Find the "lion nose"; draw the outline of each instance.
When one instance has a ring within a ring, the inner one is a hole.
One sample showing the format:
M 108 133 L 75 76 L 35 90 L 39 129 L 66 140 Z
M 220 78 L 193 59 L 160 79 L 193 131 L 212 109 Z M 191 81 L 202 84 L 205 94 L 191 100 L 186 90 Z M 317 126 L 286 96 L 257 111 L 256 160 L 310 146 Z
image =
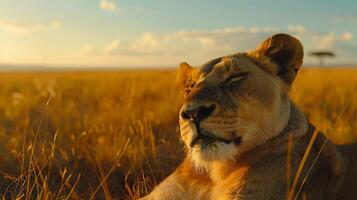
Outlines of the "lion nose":
M 189 108 L 182 110 L 181 115 L 182 118 L 185 119 L 189 119 L 196 123 L 198 123 L 204 119 L 210 116 L 214 111 L 216 107 L 215 104 L 211 104 L 213 105 L 206 107 L 208 106 L 200 106 L 193 108 Z

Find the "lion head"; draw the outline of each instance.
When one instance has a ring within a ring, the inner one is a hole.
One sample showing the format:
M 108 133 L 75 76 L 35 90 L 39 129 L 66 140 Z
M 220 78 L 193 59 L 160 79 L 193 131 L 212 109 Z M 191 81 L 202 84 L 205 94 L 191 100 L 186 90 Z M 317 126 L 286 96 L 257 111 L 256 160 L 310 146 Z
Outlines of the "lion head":
M 290 101 L 287 93 L 302 63 L 303 55 L 303 47 L 299 40 L 289 35 L 283 34 L 277 34 L 266 39 L 256 50 L 245 53 L 240 53 L 215 59 L 198 68 L 193 68 L 186 63 L 181 63 L 178 75 L 180 84 L 184 93 L 184 102 L 179 113 L 180 131 L 181 137 L 187 148 L 189 156 L 197 167 L 206 167 L 215 161 L 233 160 L 254 147 L 263 144 L 269 139 L 279 134 L 287 124 L 290 112 Z

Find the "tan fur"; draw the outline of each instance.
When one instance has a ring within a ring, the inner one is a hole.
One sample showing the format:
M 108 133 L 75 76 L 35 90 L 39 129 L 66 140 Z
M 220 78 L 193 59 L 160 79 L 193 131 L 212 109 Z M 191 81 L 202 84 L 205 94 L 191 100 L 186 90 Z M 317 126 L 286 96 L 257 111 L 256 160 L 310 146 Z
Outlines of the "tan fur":
M 292 180 L 287 181 L 287 149 L 289 134 L 293 139 L 291 162 L 292 179 L 293 179 L 313 132 L 312 125 L 309 126 L 304 114 L 292 103 L 287 94 L 290 87 L 302 63 L 303 50 L 301 44 L 297 39 L 285 34 L 278 34 L 268 38 L 254 51 L 247 53 L 240 53 L 213 60 L 203 65 L 200 69 L 192 68 L 186 63 L 181 64 L 178 74 L 179 82 L 183 89 L 185 100 L 180 112 L 180 133 L 187 152 L 187 156 L 183 163 L 166 179 L 147 196 L 142 199 L 162 200 L 167 199 L 217 199 L 221 200 L 242 199 L 286 199 Z M 337 199 L 349 197 L 357 197 L 356 191 L 351 189 L 345 184 L 357 184 L 357 171 L 347 167 L 350 163 L 356 166 L 356 154 L 349 153 L 356 147 L 338 147 L 330 142 L 325 143 L 326 139 L 323 135 L 319 134 L 308 157 L 293 197 L 301 186 L 301 192 L 297 195 L 300 200 L 303 194 L 309 199 Z M 312 166 L 314 160 L 323 146 L 316 165 Z M 339 193 L 340 189 L 351 194 Z M 351 174 L 354 177 L 348 177 L 347 173 Z M 302 184 L 305 177 L 307 181 Z

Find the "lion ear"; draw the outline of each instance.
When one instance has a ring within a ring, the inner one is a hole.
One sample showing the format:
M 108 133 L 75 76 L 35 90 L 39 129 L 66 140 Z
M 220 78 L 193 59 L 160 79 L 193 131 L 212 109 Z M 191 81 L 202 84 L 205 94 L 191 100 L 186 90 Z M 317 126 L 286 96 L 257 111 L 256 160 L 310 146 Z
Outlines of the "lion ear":
M 194 68 L 190 66 L 190 65 L 185 62 L 183 63 L 181 63 L 178 70 L 177 75 L 178 84 L 183 88 L 185 88 L 188 81 L 191 79 Z
M 268 38 L 259 46 L 255 52 L 259 56 L 266 56 L 272 61 L 277 64 L 278 68 L 276 71 L 278 76 L 284 81 L 288 84 L 291 85 L 295 78 L 300 67 L 301 67 L 303 59 L 303 47 L 301 43 L 298 39 L 287 34 L 277 34 Z

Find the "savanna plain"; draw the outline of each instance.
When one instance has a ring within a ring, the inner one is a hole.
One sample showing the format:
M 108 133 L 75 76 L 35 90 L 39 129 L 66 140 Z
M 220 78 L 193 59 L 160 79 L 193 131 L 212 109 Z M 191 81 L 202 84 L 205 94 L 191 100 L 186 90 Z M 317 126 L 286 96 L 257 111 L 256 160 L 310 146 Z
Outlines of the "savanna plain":
M 0 73 L 0 197 L 6 199 L 135 199 L 150 192 L 153 187 L 174 170 L 184 156 L 183 145 L 180 141 L 178 130 L 178 112 L 183 97 L 175 81 L 176 75 L 174 70 L 138 70 L 136 71 L 104 72 L 68 72 Z M 311 122 L 329 138 L 339 144 L 357 142 L 357 69 L 351 68 L 304 68 L 299 74 L 289 94 L 295 102 L 307 115 Z

